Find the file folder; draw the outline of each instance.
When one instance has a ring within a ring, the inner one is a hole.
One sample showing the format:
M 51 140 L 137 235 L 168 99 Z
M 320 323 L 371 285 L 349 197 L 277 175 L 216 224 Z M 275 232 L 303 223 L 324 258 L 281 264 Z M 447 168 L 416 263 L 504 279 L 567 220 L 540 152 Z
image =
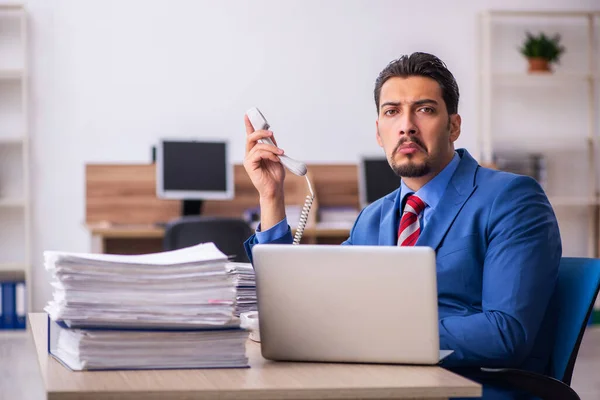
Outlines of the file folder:
M 26 324 L 25 309 L 25 282 L 2 282 L 0 285 L 0 329 L 25 329 Z
M 2 271 L 0 274 L 0 329 L 8 330 L 19 329 L 25 329 L 26 323 L 26 293 L 25 276 L 23 271 Z

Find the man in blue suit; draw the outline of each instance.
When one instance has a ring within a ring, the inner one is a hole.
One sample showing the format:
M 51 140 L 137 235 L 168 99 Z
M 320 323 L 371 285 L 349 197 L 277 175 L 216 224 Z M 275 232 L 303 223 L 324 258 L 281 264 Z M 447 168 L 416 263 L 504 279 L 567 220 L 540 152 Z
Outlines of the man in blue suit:
M 376 140 L 384 150 L 391 167 L 401 179 L 400 188 L 362 210 L 345 245 L 412 245 L 432 247 L 436 252 L 439 310 L 440 348 L 455 350 L 443 365 L 450 368 L 461 368 L 468 375 L 469 368 L 486 367 L 515 367 L 543 373 L 547 367 L 553 337 L 550 298 L 555 286 L 561 253 L 561 243 L 557 221 L 548 200 L 541 187 L 531 178 L 481 167 L 465 149 L 453 149 L 461 131 L 461 118 L 458 112 L 459 91 L 454 77 L 441 60 L 431 54 L 415 53 L 392 62 L 380 73 L 375 86 L 375 101 L 378 114 Z M 276 146 L 256 143 L 259 138 L 272 137 L 271 131 L 254 131 L 246 117 L 247 139 L 245 168 L 260 195 L 261 223 L 257 232 L 245 243 L 248 254 L 255 243 L 292 243 L 291 231 L 285 218 L 283 185 L 284 171 L 278 157 L 284 152 Z M 517 394 L 485 387 L 484 398 L 520 398 Z

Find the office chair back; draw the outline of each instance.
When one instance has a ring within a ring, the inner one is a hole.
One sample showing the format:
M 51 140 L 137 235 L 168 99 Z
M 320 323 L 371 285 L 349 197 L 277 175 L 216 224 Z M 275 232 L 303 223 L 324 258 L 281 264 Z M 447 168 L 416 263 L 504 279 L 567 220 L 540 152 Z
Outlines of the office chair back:
M 574 367 L 580 344 L 593 308 L 595 299 L 600 288 L 600 259 L 582 258 L 562 258 L 559 269 L 559 274 L 553 300 L 556 301 L 557 318 L 555 343 L 552 354 L 550 376 L 570 385 Z
M 234 256 L 232 261 L 243 262 L 249 262 L 243 244 L 244 242 L 253 232 L 250 226 L 242 219 L 230 218 L 195 216 L 186 216 L 173 221 L 169 222 L 166 227 L 163 243 L 163 247 L 165 251 L 174 250 L 195 245 L 199 243 L 208 242 L 212 242 L 224 253 L 229 256 Z

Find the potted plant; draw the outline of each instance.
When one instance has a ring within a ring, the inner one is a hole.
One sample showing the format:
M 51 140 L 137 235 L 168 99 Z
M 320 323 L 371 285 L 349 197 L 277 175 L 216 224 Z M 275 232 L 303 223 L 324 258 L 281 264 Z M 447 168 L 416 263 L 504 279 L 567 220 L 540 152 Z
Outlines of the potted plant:
M 560 57 L 565 50 L 563 46 L 560 45 L 560 35 L 556 33 L 553 37 L 549 37 L 542 33 L 537 36 L 532 35 L 530 32 L 526 32 L 526 39 L 521 48 L 520 49 L 521 53 L 529 60 L 529 72 L 551 72 L 550 64 L 559 62 Z

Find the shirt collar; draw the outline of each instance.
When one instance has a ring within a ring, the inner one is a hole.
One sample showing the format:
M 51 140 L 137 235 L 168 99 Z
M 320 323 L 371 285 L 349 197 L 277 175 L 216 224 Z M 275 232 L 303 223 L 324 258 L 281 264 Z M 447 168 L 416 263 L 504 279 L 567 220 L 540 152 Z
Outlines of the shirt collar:
M 407 187 L 403 180 L 401 182 L 400 200 L 401 198 L 400 206 L 403 206 L 405 197 L 410 194 L 415 194 L 425 203 L 427 208 L 435 209 L 444 193 L 446 188 L 458 166 L 460 161 L 460 157 L 456 151 L 455 151 L 452 159 L 448 165 L 436 176 L 422 187 L 415 193 Z

